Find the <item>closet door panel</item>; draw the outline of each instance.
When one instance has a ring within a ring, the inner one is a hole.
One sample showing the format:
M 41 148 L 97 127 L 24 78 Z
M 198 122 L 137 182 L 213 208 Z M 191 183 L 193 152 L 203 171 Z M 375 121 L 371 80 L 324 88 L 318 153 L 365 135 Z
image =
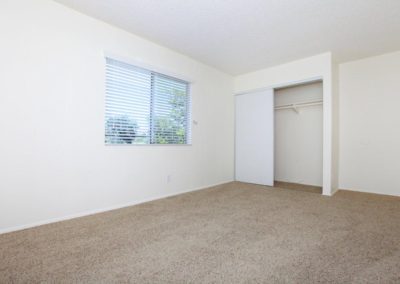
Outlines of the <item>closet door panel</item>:
M 236 95 L 235 142 L 235 176 L 237 181 L 273 186 L 274 176 L 274 128 L 274 100 L 273 89 L 259 92 L 240 95 Z

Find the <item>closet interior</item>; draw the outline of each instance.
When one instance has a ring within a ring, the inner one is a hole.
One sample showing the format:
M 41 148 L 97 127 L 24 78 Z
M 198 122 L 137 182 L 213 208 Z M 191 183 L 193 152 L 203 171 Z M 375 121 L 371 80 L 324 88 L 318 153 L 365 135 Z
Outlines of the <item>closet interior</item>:
M 323 87 L 322 80 L 310 83 L 275 89 L 274 92 L 274 187 L 285 188 L 307 191 L 311 192 L 322 193 L 322 187 L 323 165 L 322 161 L 323 151 Z

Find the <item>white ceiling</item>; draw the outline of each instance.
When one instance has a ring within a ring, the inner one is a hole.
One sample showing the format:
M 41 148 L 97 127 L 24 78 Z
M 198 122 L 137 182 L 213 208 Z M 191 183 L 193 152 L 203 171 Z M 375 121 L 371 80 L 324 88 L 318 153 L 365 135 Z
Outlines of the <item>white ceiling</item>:
M 380 54 L 400 49 L 400 0 L 111 0 L 55 0 L 72 8 L 192 57 L 198 60 L 231 74 L 240 74 L 310 56 L 327 51 L 332 51 L 336 59 L 341 62 Z

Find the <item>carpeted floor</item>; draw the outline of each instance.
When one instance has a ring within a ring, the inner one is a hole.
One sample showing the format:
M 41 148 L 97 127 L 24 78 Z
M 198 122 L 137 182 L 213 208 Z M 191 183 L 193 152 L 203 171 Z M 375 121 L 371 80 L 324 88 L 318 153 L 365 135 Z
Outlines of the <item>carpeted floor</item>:
M 306 185 L 304 184 L 292 183 L 280 181 L 274 181 L 274 187 L 278 188 L 289 189 L 304 191 L 309 192 L 317 193 L 322 194 L 322 187 L 318 186 Z
M 0 235 L 0 283 L 113 283 L 118 282 L 129 283 L 400 283 L 400 198 L 349 192 L 340 192 L 330 198 L 314 193 L 237 183 L 231 183 L 212 188 L 109 212 L 12 233 Z

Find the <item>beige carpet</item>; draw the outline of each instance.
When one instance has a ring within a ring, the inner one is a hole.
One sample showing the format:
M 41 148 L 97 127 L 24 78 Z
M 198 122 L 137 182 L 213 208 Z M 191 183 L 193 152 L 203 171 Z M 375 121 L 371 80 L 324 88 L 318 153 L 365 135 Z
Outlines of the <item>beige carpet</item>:
M 306 185 L 304 184 L 292 183 L 280 181 L 274 181 L 274 187 L 278 188 L 289 189 L 304 191 L 309 192 L 317 193 L 322 194 L 322 187 L 318 186 Z
M 313 193 L 238 183 L 231 183 L 216 187 L 123 209 L 8 234 L 0 235 L 0 283 L 166 283 L 400 283 L 400 198 L 348 192 L 340 192 L 330 198 Z

